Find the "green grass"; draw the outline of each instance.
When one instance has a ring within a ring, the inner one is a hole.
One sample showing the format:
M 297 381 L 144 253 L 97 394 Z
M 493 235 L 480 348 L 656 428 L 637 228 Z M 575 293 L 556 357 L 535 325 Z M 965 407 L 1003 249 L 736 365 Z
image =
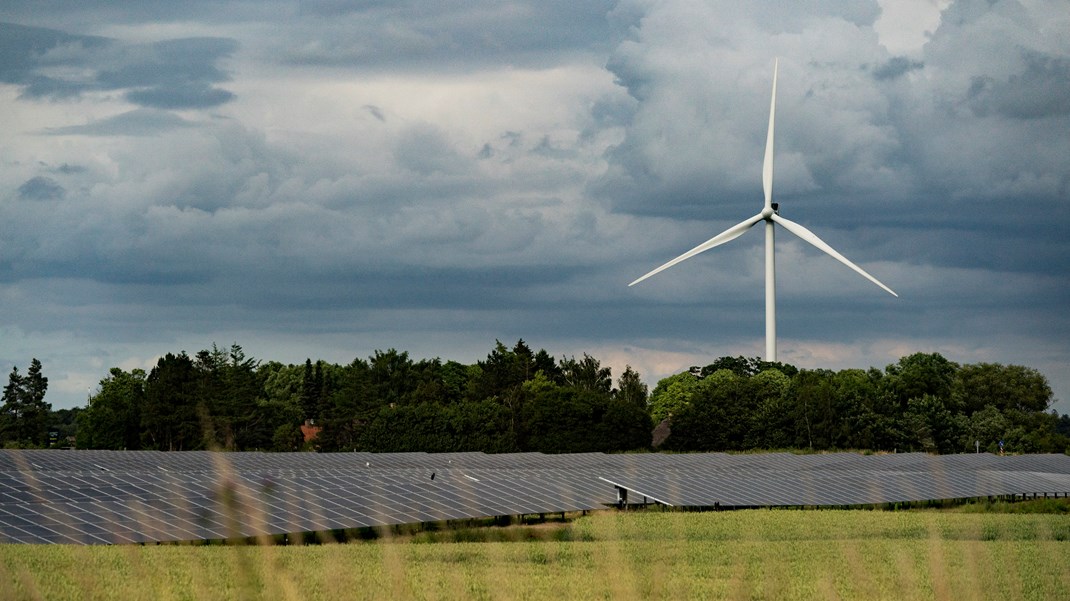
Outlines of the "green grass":
M 135 600 L 254 599 L 598 599 L 979 599 L 1070 599 L 1070 515 L 1063 513 L 1015 513 L 956 511 L 755 510 L 711 513 L 645 512 L 602 512 L 570 522 L 516 527 L 427 532 L 348 544 L 267 547 L 208 545 L 86 547 L 0 545 L 0 599 L 131 599 Z
M 973 503 L 959 506 L 957 510 L 968 512 L 1029 513 L 1044 513 L 1070 515 L 1070 498 L 1064 497 L 1060 498 L 1047 498 L 1010 502 L 1002 501 Z

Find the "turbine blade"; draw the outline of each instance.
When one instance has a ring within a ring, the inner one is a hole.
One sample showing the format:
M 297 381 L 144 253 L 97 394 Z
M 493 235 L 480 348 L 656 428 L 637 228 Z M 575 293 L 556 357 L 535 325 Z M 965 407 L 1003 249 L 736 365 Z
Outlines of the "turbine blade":
M 894 296 L 898 297 L 898 294 L 861 268 L 853 263 L 823 241 L 809 230 L 801 225 L 773 213 L 772 218 L 774 222 L 781 225 L 790 232 L 836 259 Z
M 763 220 L 762 214 L 757 215 L 729 228 L 716 236 L 646 274 L 630 283 L 630 287 L 674 265 L 705 251 L 730 241 L 741 235 L 747 230 L 757 223 Z
M 778 64 L 778 59 L 775 59 L 774 68 L 774 72 L 767 137 L 763 168 L 763 188 L 766 208 L 771 207 L 772 195 L 773 157 L 774 151 L 774 132 L 775 110 L 776 91 Z

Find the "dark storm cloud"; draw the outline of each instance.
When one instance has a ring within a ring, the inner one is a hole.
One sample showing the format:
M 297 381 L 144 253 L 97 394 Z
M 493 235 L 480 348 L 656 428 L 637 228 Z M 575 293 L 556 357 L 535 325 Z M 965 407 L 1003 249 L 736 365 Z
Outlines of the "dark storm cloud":
M 139 61 L 99 71 L 97 78 L 101 85 L 108 89 L 127 89 L 125 96 L 129 101 L 143 106 L 168 109 L 189 108 L 206 108 L 219 105 L 232 100 L 234 96 L 231 92 L 213 87 L 212 84 L 228 81 L 230 77 L 217 66 L 217 61 L 231 55 L 238 47 L 233 40 L 217 38 L 186 38 L 130 47 L 130 53 L 138 55 Z
M 24 199 L 37 200 L 55 200 L 63 197 L 65 190 L 58 182 L 51 178 L 41 176 L 37 176 L 23 183 L 18 189 L 19 196 Z
M 1070 58 L 1021 49 L 1021 70 L 1001 80 L 986 76 L 973 76 L 968 93 L 968 103 L 976 115 L 983 117 L 993 113 L 1017 119 L 1037 119 L 1052 116 L 1070 115 Z
M 228 102 L 234 98 L 234 94 L 223 89 L 215 88 L 202 82 L 159 85 L 145 89 L 128 92 L 124 95 L 126 99 L 135 104 L 143 106 L 164 109 L 175 109 L 208 108 Z
M 590 268 L 512 265 L 486 267 L 478 270 L 452 266 L 446 267 L 423 266 L 415 264 L 381 266 L 355 262 L 346 269 L 316 274 L 313 278 L 295 271 L 287 275 L 286 281 L 263 285 L 253 278 L 241 287 L 233 289 L 230 301 L 259 310 L 283 311 L 296 308 L 344 309 L 358 306 L 365 310 L 380 310 L 385 309 L 482 311 L 578 308 L 575 300 L 562 298 L 550 303 L 532 300 L 530 291 L 560 283 L 590 272 Z
M 399 165 L 420 175 L 427 176 L 437 173 L 452 173 L 464 170 L 469 161 L 460 155 L 451 145 L 447 137 L 436 128 L 424 125 L 407 128 L 397 142 L 394 154 Z
M 74 28 L 95 26 L 102 23 L 154 23 L 174 21 L 201 20 L 212 23 L 229 23 L 269 15 L 285 17 L 291 10 L 283 3 L 266 0 L 255 2 L 222 2 L 218 0 L 186 0 L 179 2 L 164 0 L 143 0 L 136 2 L 118 2 L 114 0 L 6 0 L 0 7 L 0 19 L 28 23 L 53 25 L 58 22 Z
M 27 97 L 39 97 L 43 96 L 62 97 L 75 96 L 91 87 L 93 83 L 82 81 L 66 81 L 44 75 L 42 69 L 62 64 L 79 67 L 84 66 L 82 54 L 102 51 L 111 45 L 112 41 L 102 37 L 73 35 L 54 30 L 0 22 L 0 82 L 22 86 Z M 58 53 L 69 53 L 70 58 L 53 57 Z
M 80 165 L 73 165 L 66 163 L 64 163 L 55 169 L 56 172 L 64 174 L 72 174 L 83 173 L 87 171 L 87 167 Z
M 898 56 L 891 58 L 874 69 L 873 74 L 874 78 L 878 80 L 891 80 L 899 77 L 911 71 L 918 70 L 924 68 L 924 63 L 920 61 L 912 60 L 905 57 Z
M 300 23 L 294 30 L 295 36 L 284 40 L 290 47 L 282 49 L 284 61 L 302 65 L 348 65 L 364 69 L 395 68 L 469 68 L 490 64 L 545 66 L 555 64 L 561 55 L 609 48 L 612 34 L 605 15 L 614 4 L 613 0 L 586 2 L 526 0 L 506 3 L 489 0 L 415 0 L 398 2 L 358 1 L 311 3 L 302 6 Z
M 110 2 L 87 3 L 46 2 L 39 5 L 16 2 L 0 11 L 0 17 L 38 23 L 63 20 L 68 28 L 79 23 L 76 14 L 85 13 L 88 19 L 103 19 L 109 22 L 179 22 L 205 19 L 209 22 L 242 22 L 262 25 L 273 34 L 256 40 L 264 59 L 299 65 L 345 66 L 365 70 L 400 69 L 468 70 L 489 64 L 546 67 L 558 64 L 560 57 L 577 53 L 606 52 L 612 47 L 613 33 L 606 15 L 616 2 L 612 0 L 596 0 L 589 2 L 525 0 L 504 3 L 496 0 L 405 0 L 397 2 L 339 0 L 335 1 L 296 3 L 141 2 L 121 7 Z M 37 95 L 76 94 L 82 90 L 71 81 L 45 81 L 33 90 Z M 288 20 L 286 29 L 275 25 L 279 18 Z
M 20 86 L 24 98 L 60 99 L 74 97 L 93 91 L 125 91 L 125 97 L 132 103 L 155 108 L 208 108 L 233 100 L 234 94 L 213 85 L 230 80 L 229 76 L 216 64 L 234 53 L 238 46 L 233 40 L 217 38 L 186 38 L 143 44 L 133 44 L 102 37 L 73 35 L 49 29 L 0 22 L 0 81 Z
M 180 128 L 191 127 L 191 123 L 182 118 L 168 112 L 151 109 L 138 109 L 82 125 L 58 127 L 45 129 L 44 133 L 52 135 L 113 136 L 150 136 L 157 135 L 163 132 Z

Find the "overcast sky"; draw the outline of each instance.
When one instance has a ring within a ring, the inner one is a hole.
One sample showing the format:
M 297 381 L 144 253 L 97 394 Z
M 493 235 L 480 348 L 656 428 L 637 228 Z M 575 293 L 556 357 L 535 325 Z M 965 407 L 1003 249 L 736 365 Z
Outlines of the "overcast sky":
M 761 171 L 774 57 L 780 59 L 774 187 L 782 215 L 807 227 L 900 294 L 898 300 L 781 229 L 777 239 L 779 359 L 804 368 L 883 367 L 912 352 L 938 352 L 959 363 L 995 362 L 1033 366 L 1049 377 L 1063 413 L 1070 411 L 1070 226 L 1070 15 L 1064 0 L 727 1 L 699 0 L 327 0 L 322 2 L 7 0 L 0 7 L 0 364 L 24 370 L 36 356 L 50 379 L 48 398 L 56 408 L 82 404 L 112 366 L 149 369 L 163 353 L 239 344 L 254 358 L 296 363 L 309 357 L 344 363 L 393 346 L 415 358 L 483 359 L 498 339 L 510 346 L 519 338 L 558 357 L 591 353 L 619 372 L 629 363 L 649 382 L 724 355 L 758 356 L 764 352 L 763 239 L 760 228 L 629 289 L 631 280 L 762 209 Z

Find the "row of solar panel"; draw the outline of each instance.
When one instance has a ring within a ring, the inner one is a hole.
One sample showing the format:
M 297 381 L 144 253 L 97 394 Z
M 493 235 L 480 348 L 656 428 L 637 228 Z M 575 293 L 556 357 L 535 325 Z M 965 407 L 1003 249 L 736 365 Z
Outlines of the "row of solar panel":
M 623 468 L 660 466 L 668 468 L 721 467 L 743 469 L 883 469 L 898 470 L 915 466 L 933 470 L 942 465 L 948 468 L 1020 471 L 1066 470 L 1066 462 L 1061 455 L 1027 455 L 1002 457 L 985 453 L 936 456 L 914 453 L 864 455 L 847 453 L 797 455 L 786 453 L 735 455 L 719 453 L 674 455 L 656 454 L 609 455 L 598 453 L 547 455 L 536 453 L 516 453 L 492 455 L 477 452 L 440 454 L 414 453 L 341 453 L 329 454 L 307 453 L 241 453 L 130 451 L 74 451 L 8 450 L 0 454 L 0 471 L 109 471 L 158 469 L 164 471 L 213 471 L 262 469 L 298 470 L 348 468 L 438 468 L 459 467 L 492 469 L 499 468 L 512 469 L 524 467 L 573 469 L 600 466 Z
M 0 542 L 120 543 L 241 537 L 481 517 L 597 509 L 615 503 L 619 489 L 633 496 L 676 506 L 849 505 L 1013 494 L 1070 492 L 1070 457 L 1060 455 L 1001 457 L 990 455 L 931 456 L 919 454 L 881 455 L 836 454 L 696 455 L 543 455 L 535 453 L 492 455 L 477 453 L 432 454 L 186 453 L 82 451 L 0 451 Z
M 673 472 L 657 474 L 645 473 L 638 477 L 621 475 L 606 480 L 633 493 L 675 506 L 718 506 L 729 507 L 859 505 L 1038 493 L 1065 496 L 1070 490 L 1070 477 L 1062 474 L 1014 473 L 995 471 L 971 471 L 942 473 L 924 472 L 883 472 L 838 471 L 821 473 L 812 472 L 795 474 L 780 472 L 730 476 L 719 473 L 704 473 L 700 478 Z

